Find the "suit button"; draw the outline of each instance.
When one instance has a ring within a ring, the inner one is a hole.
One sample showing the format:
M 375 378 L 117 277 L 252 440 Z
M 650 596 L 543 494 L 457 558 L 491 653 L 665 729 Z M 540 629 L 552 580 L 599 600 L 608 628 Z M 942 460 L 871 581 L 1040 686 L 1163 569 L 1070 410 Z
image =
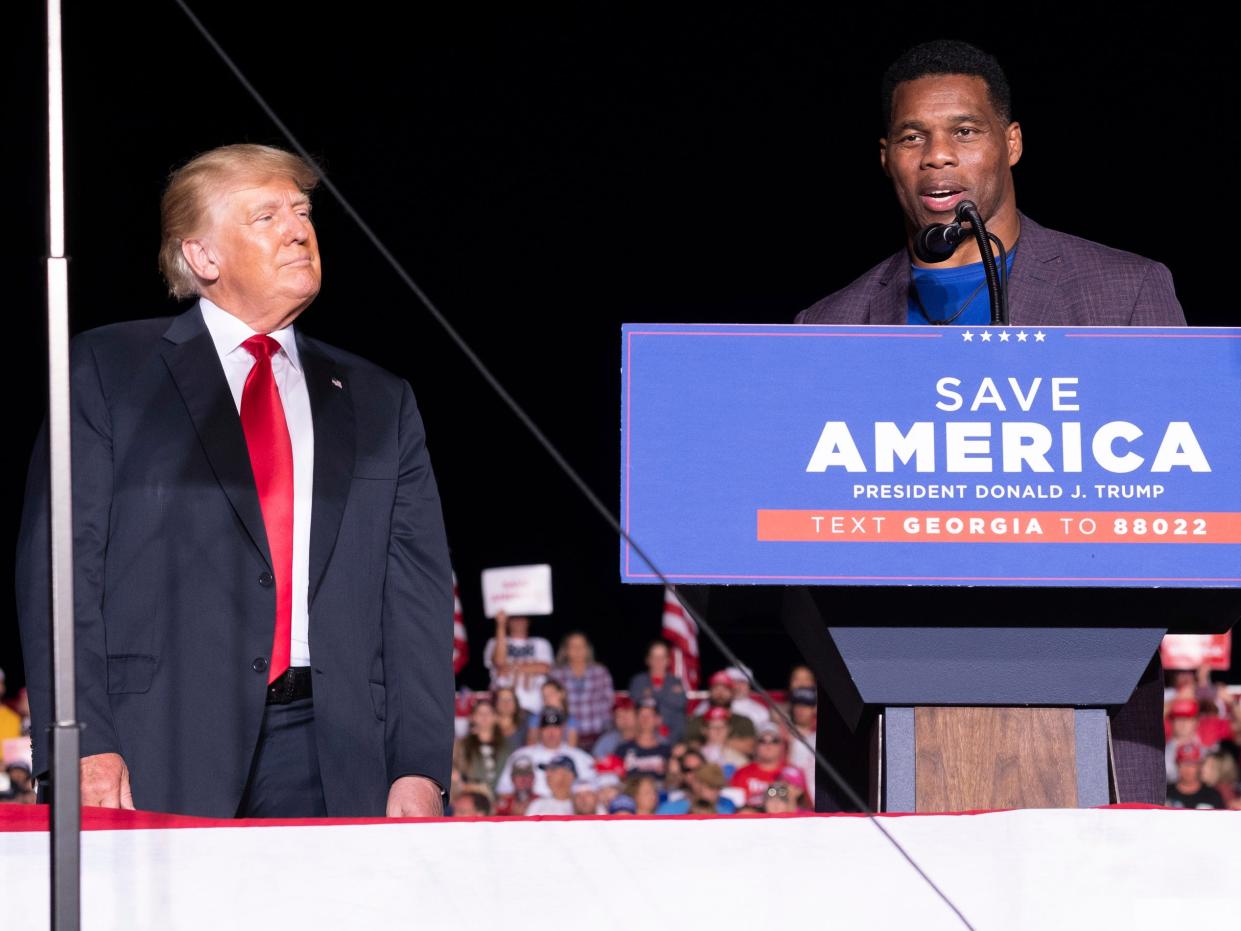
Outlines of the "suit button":
M 262 657 L 258 657 L 251 664 L 253 670 L 257 673 L 262 673 L 266 671 L 268 667 L 268 661 Z
M 274 582 L 274 578 L 271 572 L 265 571 L 258 576 L 258 581 L 261 586 L 268 588 L 272 586 Z

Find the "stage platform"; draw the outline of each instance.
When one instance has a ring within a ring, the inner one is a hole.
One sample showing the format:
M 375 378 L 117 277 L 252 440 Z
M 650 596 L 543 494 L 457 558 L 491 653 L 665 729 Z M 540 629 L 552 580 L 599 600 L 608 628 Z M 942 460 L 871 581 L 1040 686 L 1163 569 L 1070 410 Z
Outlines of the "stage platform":
M 963 926 L 866 818 L 855 816 L 492 819 L 382 821 L 238 822 L 86 809 L 83 815 L 83 929 L 89 930 L 284 928 L 348 930 L 373 928 L 466 929 L 717 929 L 834 928 L 845 929 L 959 929 Z M 1241 905 L 1241 812 L 1176 811 L 1133 806 L 1084 810 L 1026 810 L 970 814 L 883 816 L 882 824 L 954 901 L 978 931 L 1030 929 L 1192 929 L 1225 924 Z M 48 928 L 46 808 L 0 805 L 0 898 L 4 928 Z

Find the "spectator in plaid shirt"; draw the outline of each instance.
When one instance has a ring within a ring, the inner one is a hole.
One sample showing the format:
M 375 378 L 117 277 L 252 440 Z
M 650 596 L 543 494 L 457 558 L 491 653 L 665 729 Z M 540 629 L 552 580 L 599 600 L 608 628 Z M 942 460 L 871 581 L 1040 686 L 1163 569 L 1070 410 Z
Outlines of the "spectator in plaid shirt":
M 597 738 L 610 727 L 614 692 L 613 680 L 609 671 L 594 659 L 593 647 L 582 632 L 572 632 L 563 639 L 557 654 L 554 675 L 567 691 L 568 703 L 578 724 L 577 747 L 589 751 Z

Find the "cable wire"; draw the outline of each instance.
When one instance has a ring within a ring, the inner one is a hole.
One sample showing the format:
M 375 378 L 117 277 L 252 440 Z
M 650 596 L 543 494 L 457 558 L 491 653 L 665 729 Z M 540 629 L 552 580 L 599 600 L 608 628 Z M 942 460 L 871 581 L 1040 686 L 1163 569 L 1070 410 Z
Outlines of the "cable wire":
M 414 294 L 476 370 L 612 530 L 629 545 L 664 585 L 676 594 L 676 588 L 621 524 L 619 520 L 595 493 L 519 403 L 507 390 L 350 202 L 219 43 L 184 0 L 174 0 L 200 34 L 300 156 L 314 167 L 323 185 L 404 283 Z M 820 752 L 803 737 L 790 717 L 780 707 L 708 622 L 703 614 L 678 594 L 678 598 L 701 630 L 728 661 L 742 672 L 753 691 L 760 695 L 802 745 L 813 754 L 817 764 L 955 915 L 966 929 L 975 930 L 962 912 L 895 838 Z

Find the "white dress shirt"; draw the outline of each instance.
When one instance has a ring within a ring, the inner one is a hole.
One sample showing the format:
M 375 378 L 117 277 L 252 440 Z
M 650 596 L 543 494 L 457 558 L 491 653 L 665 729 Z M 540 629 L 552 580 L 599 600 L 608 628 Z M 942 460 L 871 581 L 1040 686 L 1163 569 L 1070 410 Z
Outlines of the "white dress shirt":
M 273 374 L 284 410 L 292 448 L 294 472 L 294 505 L 292 571 L 293 575 L 290 661 L 292 666 L 310 666 L 308 635 L 308 585 L 314 454 L 313 423 L 305 375 L 300 363 L 294 329 L 290 326 L 268 334 L 280 344 L 281 350 L 272 357 Z M 202 315 L 219 357 L 239 415 L 245 382 L 256 359 L 241 345 L 256 333 L 241 320 L 204 298 L 199 298 Z

